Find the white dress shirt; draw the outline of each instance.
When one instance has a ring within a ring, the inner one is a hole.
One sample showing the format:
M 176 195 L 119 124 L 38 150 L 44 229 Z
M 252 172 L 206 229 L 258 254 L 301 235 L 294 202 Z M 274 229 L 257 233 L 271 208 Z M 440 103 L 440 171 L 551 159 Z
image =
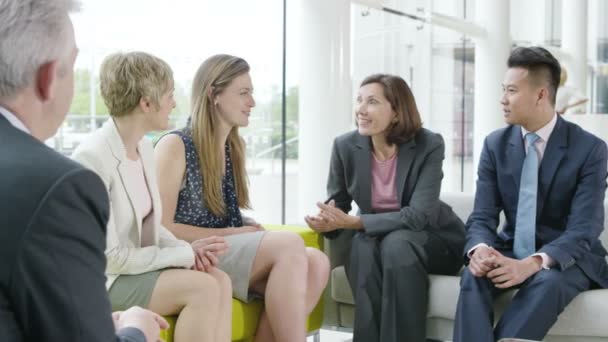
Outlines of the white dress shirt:
M 1 115 L 7 119 L 13 126 L 26 133 L 31 134 L 29 130 L 27 128 L 23 123 L 23 122 L 19 120 L 16 116 L 7 109 L 1 106 L 0 107 L 0 115 Z
M 548 140 L 556 124 L 557 120 L 557 114 L 554 114 L 553 118 L 544 126 L 535 132 L 534 133 L 539 136 L 534 145 L 536 150 L 539 155 L 539 165 L 542 160 L 546 146 Z M 522 139 L 524 142 L 524 150 L 527 155 L 528 148 L 528 143 L 526 139 L 525 140 L 525 135 L 530 132 L 525 129 L 526 128 L 521 127 Z

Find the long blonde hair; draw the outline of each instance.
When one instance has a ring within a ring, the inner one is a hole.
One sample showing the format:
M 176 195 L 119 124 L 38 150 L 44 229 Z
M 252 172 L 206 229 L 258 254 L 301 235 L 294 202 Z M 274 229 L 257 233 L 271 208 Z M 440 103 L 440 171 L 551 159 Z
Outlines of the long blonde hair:
M 192 111 L 191 126 L 193 142 L 197 151 L 202 179 L 202 189 L 204 203 L 215 216 L 223 216 L 226 211 L 222 188 L 222 164 L 226 162 L 220 158 L 220 149 L 225 146 L 219 146 L 215 138 L 215 132 L 219 124 L 218 110 L 214 104 L 214 98 L 219 94 L 237 77 L 250 71 L 250 67 L 244 59 L 230 55 L 220 54 L 211 57 L 204 61 L 197 71 L 192 86 L 191 107 Z M 245 168 L 245 145 L 238 133 L 238 126 L 231 129 L 227 139 L 231 155 L 237 200 L 239 208 L 250 208 L 250 203 L 248 189 L 248 181 Z

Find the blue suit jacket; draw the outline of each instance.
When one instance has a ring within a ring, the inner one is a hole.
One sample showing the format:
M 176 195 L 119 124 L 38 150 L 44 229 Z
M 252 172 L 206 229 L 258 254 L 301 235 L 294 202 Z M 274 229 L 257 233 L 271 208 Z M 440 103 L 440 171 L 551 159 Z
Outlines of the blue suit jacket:
M 606 189 L 607 165 L 607 143 L 558 116 L 556 125 L 547 143 L 539 171 L 536 230 L 537 251 L 546 253 L 554 259 L 557 267 L 563 270 L 576 265 L 582 269 L 588 277 L 604 288 L 608 287 L 608 266 L 605 260 L 606 252 L 598 238 L 603 229 L 604 215 L 603 203 Z M 496 248 L 512 250 L 522 165 L 525 157 L 524 144 L 520 126 L 512 125 L 489 134 L 485 141 L 480 159 L 474 209 L 466 224 L 467 236 L 465 252 L 479 243 L 485 243 Z M 501 232 L 497 233 L 500 211 L 505 213 L 506 221 Z

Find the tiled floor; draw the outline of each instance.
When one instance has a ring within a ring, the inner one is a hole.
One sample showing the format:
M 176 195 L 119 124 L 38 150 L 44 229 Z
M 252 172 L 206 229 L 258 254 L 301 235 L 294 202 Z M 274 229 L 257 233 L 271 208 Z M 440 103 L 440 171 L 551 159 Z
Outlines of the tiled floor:
M 320 338 L 321 342 L 352 342 L 352 333 L 329 330 L 322 329 L 320 333 Z M 433 340 L 427 339 L 427 342 L 443 342 L 441 341 Z M 309 337 L 306 342 L 313 342 L 313 337 Z

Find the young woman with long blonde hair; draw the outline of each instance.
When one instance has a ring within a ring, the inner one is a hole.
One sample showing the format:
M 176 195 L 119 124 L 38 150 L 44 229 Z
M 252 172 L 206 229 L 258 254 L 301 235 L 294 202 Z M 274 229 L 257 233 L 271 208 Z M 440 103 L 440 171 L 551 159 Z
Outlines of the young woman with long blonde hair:
M 242 217 L 240 209 L 250 207 L 245 161 L 245 145 L 237 129 L 248 125 L 251 109 L 255 106 L 252 83 L 247 62 L 241 58 L 227 55 L 216 55 L 206 60 L 198 69 L 192 88 L 192 116 L 187 126 L 163 137 L 156 146 L 160 189 L 164 207 L 163 217 L 165 225 L 179 238 L 191 241 L 215 235 L 223 236 L 230 248 L 220 258 L 219 268 L 229 274 L 233 284 L 233 296 L 243 301 L 248 301 L 252 295 L 262 295 L 265 300 L 265 308 L 258 326 L 256 341 L 275 341 L 304 342 L 306 337 L 306 316 L 315 306 L 327 282 L 329 269 L 327 257 L 320 251 L 306 247 L 299 236 L 290 232 L 268 232 L 254 220 Z

